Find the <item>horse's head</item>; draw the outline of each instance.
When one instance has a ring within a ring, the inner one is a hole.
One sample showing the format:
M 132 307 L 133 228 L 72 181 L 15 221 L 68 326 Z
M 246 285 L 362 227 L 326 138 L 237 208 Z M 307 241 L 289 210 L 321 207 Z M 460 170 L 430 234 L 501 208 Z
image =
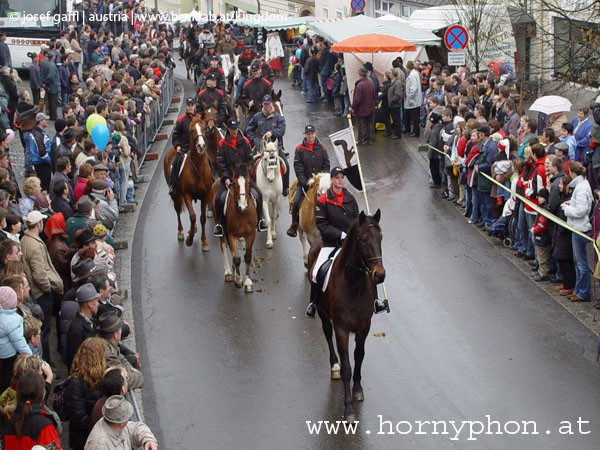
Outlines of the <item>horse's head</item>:
M 201 117 L 194 117 L 191 122 L 190 127 L 191 140 L 193 143 L 193 149 L 201 155 L 205 154 L 206 148 L 206 143 L 203 134 L 203 125 Z
M 250 178 L 247 165 L 244 163 L 238 163 L 233 168 L 233 181 L 231 185 L 233 186 L 234 201 L 238 211 L 241 213 L 245 213 L 248 209 L 248 197 L 250 194 Z
M 379 224 L 381 215 L 379 208 L 373 216 L 367 216 L 363 211 L 359 214 L 357 234 L 355 238 L 363 263 L 366 267 L 371 280 L 376 284 L 382 283 L 385 278 L 385 270 L 382 260 L 382 247 L 381 249 L 382 235 L 381 228 Z
M 274 93 L 274 90 L 272 93 L 272 100 L 274 108 L 274 109 L 277 113 L 283 117 L 284 115 L 283 108 L 283 104 L 281 100 L 282 92 L 283 91 L 279 90 L 278 93 Z
M 216 131 L 216 127 L 218 120 L 218 112 L 216 107 L 217 105 L 216 100 L 214 105 L 209 105 L 204 102 L 203 103 L 204 118 L 205 128 L 207 135 L 212 135 Z
M 276 178 L 279 167 L 278 140 L 276 139 L 272 140 L 263 138 L 262 143 L 261 149 L 262 159 L 261 163 L 266 176 L 269 183 L 273 182 Z

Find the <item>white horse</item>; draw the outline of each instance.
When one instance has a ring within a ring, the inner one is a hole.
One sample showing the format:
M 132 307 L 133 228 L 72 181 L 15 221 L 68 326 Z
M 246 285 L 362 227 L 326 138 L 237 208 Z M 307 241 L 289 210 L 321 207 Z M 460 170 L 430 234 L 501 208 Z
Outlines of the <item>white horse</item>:
M 260 159 L 256 172 L 256 184 L 262 193 L 263 199 L 263 214 L 268 227 L 266 245 L 268 249 L 273 248 L 273 239 L 276 239 L 276 222 L 279 216 L 280 206 L 280 200 L 283 190 L 282 175 L 279 167 L 285 168 L 285 164 L 278 152 L 278 140 L 273 141 L 263 138 L 260 153 L 257 155 Z

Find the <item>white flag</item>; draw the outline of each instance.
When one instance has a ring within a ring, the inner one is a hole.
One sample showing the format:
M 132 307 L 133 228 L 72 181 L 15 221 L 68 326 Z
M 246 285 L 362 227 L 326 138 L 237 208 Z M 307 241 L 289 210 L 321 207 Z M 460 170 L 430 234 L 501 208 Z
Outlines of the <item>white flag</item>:
M 352 137 L 352 133 L 350 128 L 346 128 L 330 135 L 329 136 L 336 154 L 340 166 L 344 169 L 357 165 L 357 158 L 355 152 L 354 143 Z

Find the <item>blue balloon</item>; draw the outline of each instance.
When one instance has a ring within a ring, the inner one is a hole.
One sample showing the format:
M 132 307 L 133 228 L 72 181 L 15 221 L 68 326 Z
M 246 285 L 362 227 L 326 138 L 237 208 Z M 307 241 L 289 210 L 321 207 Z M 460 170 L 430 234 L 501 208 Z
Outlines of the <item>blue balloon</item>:
M 301 51 L 302 51 L 301 49 L 297 49 L 295 53 L 296 56 L 299 60 L 301 56 Z
M 106 147 L 108 143 L 109 139 L 109 130 L 106 124 L 100 122 L 100 123 L 95 124 L 91 131 L 91 136 L 93 143 L 97 146 L 100 151 L 103 151 Z

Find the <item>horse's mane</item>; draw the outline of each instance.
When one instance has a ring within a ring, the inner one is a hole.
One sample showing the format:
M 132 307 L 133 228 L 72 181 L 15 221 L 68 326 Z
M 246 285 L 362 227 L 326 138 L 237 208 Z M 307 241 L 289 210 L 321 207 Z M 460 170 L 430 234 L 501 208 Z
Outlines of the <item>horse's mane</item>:
M 358 241 L 360 228 L 360 216 L 351 222 L 345 239 L 340 254 L 340 260 L 345 260 L 351 250 Z M 381 232 L 381 227 L 372 216 L 366 215 L 365 224 L 374 226 L 377 230 L 377 231 Z

